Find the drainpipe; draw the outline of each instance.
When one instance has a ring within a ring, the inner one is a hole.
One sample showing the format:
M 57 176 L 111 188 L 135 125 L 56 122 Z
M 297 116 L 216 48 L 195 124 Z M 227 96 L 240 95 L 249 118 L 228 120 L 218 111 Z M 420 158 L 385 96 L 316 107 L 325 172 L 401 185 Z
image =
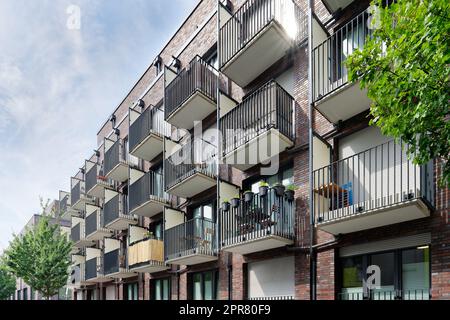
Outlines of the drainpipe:
M 309 182 L 309 202 L 310 224 L 310 248 L 309 252 L 310 258 L 310 300 L 316 300 L 316 256 L 313 248 L 314 242 L 314 225 L 315 219 L 314 215 L 313 186 L 313 122 L 312 118 L 313 114 L 313 93 L 312 80 L 313 82 L 312 73 L 312 54 L 313 38 L 312 23 L 314 3 L 313 0 L 308 0 L 308 61 L 309 59 L 308 68 L 308 97 L 309 111 L 308 109 L 309 117 Z

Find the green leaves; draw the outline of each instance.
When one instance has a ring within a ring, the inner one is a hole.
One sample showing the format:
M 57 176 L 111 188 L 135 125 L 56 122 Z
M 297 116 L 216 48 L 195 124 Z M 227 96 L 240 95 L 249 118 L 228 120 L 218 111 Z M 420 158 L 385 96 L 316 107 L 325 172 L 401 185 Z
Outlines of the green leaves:
M 437 157 L 444 161 L 444 169 L 442 183 L 450 186 L 450 112 L 449 108 L 450 96 L 450 16 L 450 3 L 446 0 L 411 0 L 399 1 L 383 9 L 381 0 L 376 0 L 371 4 L 379 6 L 380 17 L 377 29 L 373 30 L 372 38 L 368 39 L 363 50 L 357 50 L 346 60 L 350 81 L 355 82 L 359 79 L 361 88 L 368 88 L 368 95 L 373 102 L 371 106 L 372 124 L 380 127 L 383 133 L 397 139 L 401 139 L 408 144 L 408 154 L 416 164 L 424 164 Z
M 0 264 L 0 300 L 4 300 L 8 298 L 14 294 L 15 293 L 16 285 L 16 280 L 12 274 L 8 271 L 4 265 Z
M 41 292 L 43 296 L 48 298 L 58 293 L 59 289 L 66 285 L 69 274 L 69 268 L 71 263 L 70 254 L 72 244 L 62 232 L 59 225 L 49 217 L 43 215 L 39 217 L 39 223 L 21 235 L 15 235 L 10 247 L 5 251 L 4 258 L 7 268 L 17 277 L 22 279 L 35 290 Z

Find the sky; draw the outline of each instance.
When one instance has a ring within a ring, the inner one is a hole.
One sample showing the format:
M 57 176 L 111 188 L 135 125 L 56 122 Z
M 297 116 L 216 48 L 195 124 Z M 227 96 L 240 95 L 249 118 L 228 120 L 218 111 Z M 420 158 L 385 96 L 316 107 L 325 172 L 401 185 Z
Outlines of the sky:
M 34 213 L 41 212 L 39 198 L 58 199 L 58 190 L 70 190 L 70 177 L 76 173 L 96 147 L 96 133 L 129 91 L 198 2 L 197 0 L 0 0 L 0 225 L 0 252 L 7 247 L 13 232 L 18 233 Z

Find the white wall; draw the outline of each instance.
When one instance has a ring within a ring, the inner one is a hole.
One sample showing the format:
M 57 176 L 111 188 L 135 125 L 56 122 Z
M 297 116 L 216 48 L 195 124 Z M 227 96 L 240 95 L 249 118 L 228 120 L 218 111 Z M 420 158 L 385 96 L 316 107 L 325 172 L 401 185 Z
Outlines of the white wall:
M 106 287 L 106 300 L 115 300 L 116 289 L 114 285 L 113 285 Z

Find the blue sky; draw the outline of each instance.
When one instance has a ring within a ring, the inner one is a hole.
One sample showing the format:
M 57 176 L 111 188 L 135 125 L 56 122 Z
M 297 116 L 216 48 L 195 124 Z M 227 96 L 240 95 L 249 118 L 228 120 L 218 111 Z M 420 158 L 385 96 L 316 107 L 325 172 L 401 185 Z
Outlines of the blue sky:
M 124 97 L 196 4 L 197 0 L 0 0 L 0 228 L 0 251 L 7 246 L 13 232 L 19 232 L 32 214 L 40 211 L 39 196 L 46 198 L 57 198 L 59 189 L 69 190 L 70 178 L 91 154 L 96 147 L 96 134 L 101 125 Z M 80 8 L 81 26 L 80 30 L 71 30 L 67 28 L 68 15 L 67 8 L 74 4 Z

